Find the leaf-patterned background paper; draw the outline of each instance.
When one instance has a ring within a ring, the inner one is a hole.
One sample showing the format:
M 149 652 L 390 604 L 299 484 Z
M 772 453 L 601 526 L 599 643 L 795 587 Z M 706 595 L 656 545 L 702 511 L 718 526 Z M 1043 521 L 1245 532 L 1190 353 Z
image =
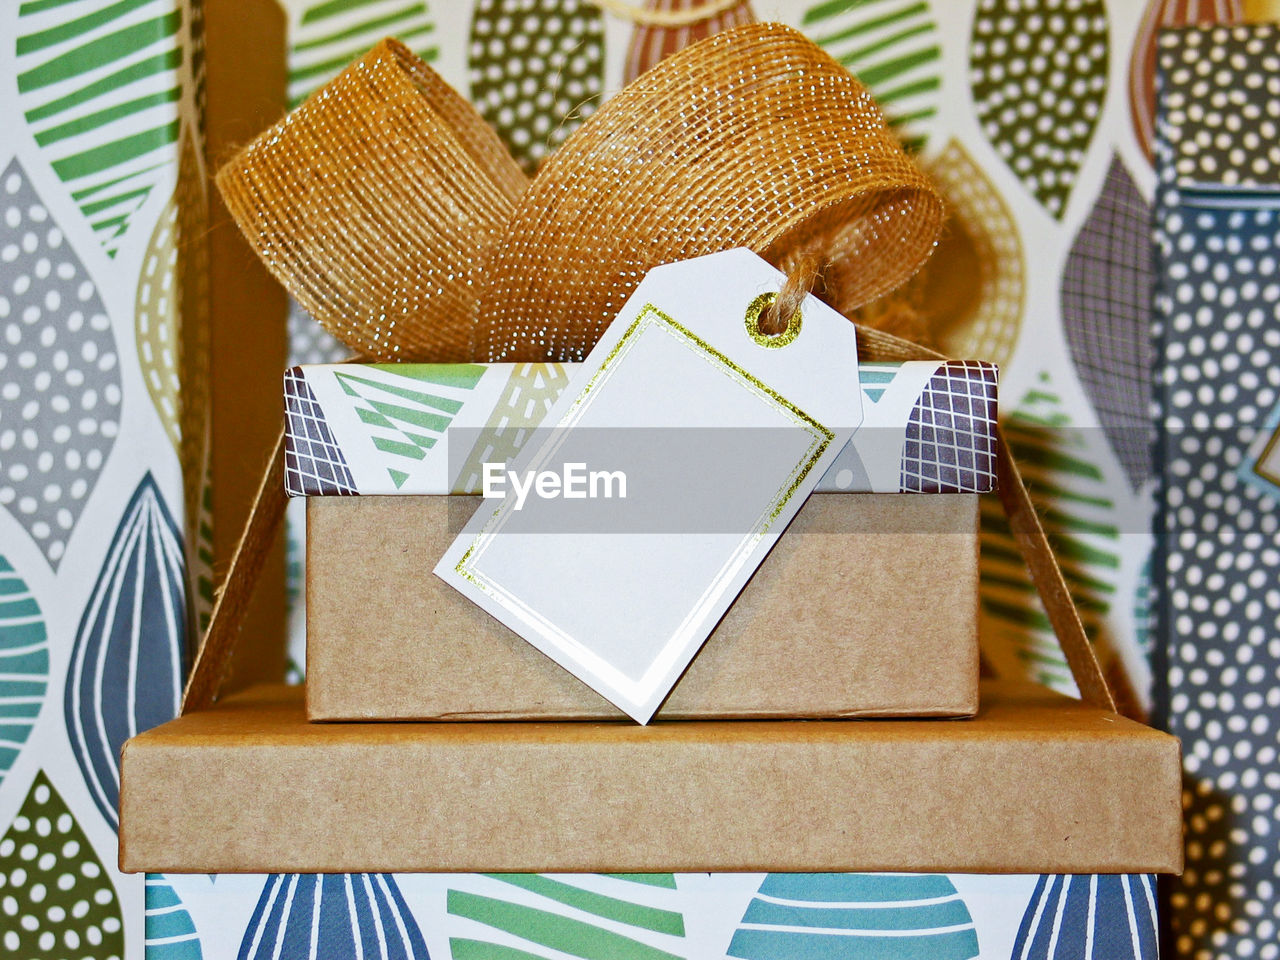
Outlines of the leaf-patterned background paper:
M 179 600 L 206 617 L 212 592 L 208 466 L 202 450 L 200 351 L 173 352 L 175 344 L 199 344 L 200 259 L 180 236 L 196 235 L 207 176 L 201 138 L 204 51 L 199 0 L 16 0 L 0 6 L 0 349 L 0 555 L 0 690 L 0 833 L 14 822 L 40 776 L 56 791 L 116 892 L 127 957 L 237 957 L 265 878 L 125 877 L 116 874 L 108 754 L 120 733 L 159 717 L 170 702 L 181 631 L 161 638 L 171 656 L 127 672 L 135 688 L 105 681 L 130 649 L 131 619 L 94 632 L 89 611 L 99 584 L 133 585 L 147 595 L 147 611 L 172 610 Z M 782 20 L 804 31 L 863 77 L 948 199 L 953 215 L 935 261 L 907 288 L 867 311 L 904 313 L 946 350 L 1001 362 L 1005 412 L 1021 420 L 1052 524 L 1068 548 L 1072 584 L 1115 677 L 1123 676 L 1139 706 L 1149 705 L 1147 650 L 1150 477 L 1127 426 L 1140 414 L 1142 354 L 1133 303 L 1090 296 L 1083 279 L 1108 222 L 1133 223 L 1154 192 L 1141 109 L 1152 86 L 1151 24 L 1239 16 L 1235 0 L 1026 0 L 1014 5 L 979 0 L 751 0 L 724 12 L 722 19 Z M 398 33 L 490 117 L 528 168 L 636 69 L 680 42 L 681 30 L 647 31 L 590 3 L 496 0 L 279 0 L 288 36 L 280 53 L 292 101 L 305 96 L 383 33 Z M 1070 685 L 997 521 L 984 530 L 988 651 L 1003 670 Z M 762 880 L 757 877 L 722 880 L 738 899 L 732 921 L 705 919 L 697 906 L 724 897 L 698 878 L 684 878 L 685 956 L 722 955 Z M 403 876 L 395 881 L 414 911 L 428 910 L 422 934 L 432 956 L 450 957 L 450 939 L 496 943 L 477 920 L 448 913 L 444 881 Z M 978 929 L 981 957 L 1011 958 L 1017 932 L 984 939 L 999 892 L 1015 889 L 1019 918 L 1035 887 L 1035 878 L 952 878 Z M 301 314 L 288 321 L 293 362 L 338 361 L 346 353 Z M 293 660 L 302 663 L 301 526 L 290 513 Z M 580 884 L 604 896 L 664 910 L 670 891 L 587 879 Z M 549 898 L 491 878 L 471 878 L 465 893 L 535 907 Z M 147 569 L 111 561 L 121 529 L 138 534 L 129 556 Z M 510 939 L 489 952 L 497 956 L 540 955 L 548 948 Z M 128 507 L 141 487 L 151 490 L 146 524 L 128 523 Z M 636 0 L 651 8 L 691 8 L 700 0 Z M 1071 424 L 1045 447 L 1040 421 Z M 666 934 L 656 948 L 680 956 L 679 940 Z M 1115 267 L 1140 279 L 1143 263 L 1129 259 Z
M 118 874 L 114 807 L 118 745 L 131 731 L 163 721 L 174 711 L 189 615 L 187 508 L 183 464 L 197 488 L 203 473 L 207 385 L 200 381 L 199 324 L 204 275 L 199 256 L 206 182 L 195 79 L 197 12 L 188 0 L 18 0 L 0 5 L 0 309 L 0 875 L 0 954 L 17 957 L 142 957 L 145 939 L 144 878 Z

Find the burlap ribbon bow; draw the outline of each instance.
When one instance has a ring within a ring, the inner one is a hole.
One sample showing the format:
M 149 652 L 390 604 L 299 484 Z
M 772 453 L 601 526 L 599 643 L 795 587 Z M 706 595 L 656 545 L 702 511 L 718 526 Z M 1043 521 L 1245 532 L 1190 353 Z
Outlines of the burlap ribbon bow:
M 400 43 L 387 39 L 238 154 L 218 175 L 218 187 L 250 243 L 291 294 L 324 326 L 363 358 L 410 361 L 573 361 L 584 357 L 648 269 L 659 264 L 745 245 L 788 272 L 798 264 L 822 264 L 823 298 L 844 313 L 892 289 L 912 275 L 930 254 L 941 229 L 944 206 L 929 181 L 900 149 L 867 91 L 847 71 L 795 30 L 775 24 L 752 24 L 713 36 L 669 58 L 622 90 L 568 138 L 530 183 L 477 112 Z M 246 601 L 284 507 L 281 441 L 218 600 L 184 700 L 184 713 L 215 699 Z M 1004 503 L 1084 697 L 1105 707 L 1115 706 L 1021 480 L 1001 438 L 999 476 Z M 860 353 L 878 359 L 940 358 L 939 354 L 884 333 L 859 329 Z

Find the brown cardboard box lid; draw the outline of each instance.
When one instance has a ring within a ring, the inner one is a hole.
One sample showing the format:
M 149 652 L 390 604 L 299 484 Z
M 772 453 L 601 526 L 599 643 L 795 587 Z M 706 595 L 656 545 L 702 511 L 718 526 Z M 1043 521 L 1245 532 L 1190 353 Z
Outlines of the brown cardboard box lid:
M 980 711 L 973 720 L 688 721 L 639 726 L 627 723 L 308 724 L 300 688 L 260 687 L 170 722 L 126 743 L 122 765 L 120 863 L 125 872 L 493 872 L 904 871 L 1002 873 L 1178 872 L 1182 861 L 1179 745 L 1175 738 L 1031 684 L 984 681 Z

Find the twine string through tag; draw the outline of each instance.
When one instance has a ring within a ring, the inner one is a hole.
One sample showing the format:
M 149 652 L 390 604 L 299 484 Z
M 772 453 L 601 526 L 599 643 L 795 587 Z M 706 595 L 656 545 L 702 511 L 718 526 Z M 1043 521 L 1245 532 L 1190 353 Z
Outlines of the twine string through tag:
M 760 332 L 768 336 L 779 336 L 786 330 L 794 314 L 799 311 L 805 298 L 814 291 L 820 281 L 824 260 L 819 254 L 811 250 L 806 250 L 792 258 L 786 279 L 778 294 L 761 315 L 759 323 Z

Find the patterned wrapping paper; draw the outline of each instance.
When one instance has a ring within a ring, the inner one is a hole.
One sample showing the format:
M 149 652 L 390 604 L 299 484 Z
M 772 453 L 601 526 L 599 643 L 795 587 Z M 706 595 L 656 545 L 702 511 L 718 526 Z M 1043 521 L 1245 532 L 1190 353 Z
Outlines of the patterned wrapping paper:
M 96 597 L 146 596 L 146 619 L 173 630 L 180 543 L 191 597 L 210 599 L 205 472 L 193 452 L 203 433 L 181 427 L 200 385 L 176 373 L 174 299 L 199 301 L 200 270 L 176 271 L 177 237 L 206 180 L 197 119 L 202 62 L 198 5 L 174 0 L 15 0 L 0 13 L 0 438 L 0 830 L 0 839 L 38 807 L 68 826 L 62 857 L 92 856 L 95 887 L 107 879 L 116 896 L 84 916 L 65 914 L 57 935 L 74 932 L 86 954 L 142 956 L 141 880 L 113 872 L 115 835 L 102 797 L 110 797 L 111 751 L 87 746 L 169 711 L 179 634 L 169 632 L 167 655 L 129 658 L 135 615 Z M 943 351 L 1000 363 L 1009 433 L 1033 482 L 1087 626 L 1111 669 L 1124 672 L 1141 699 L 1147 690 L 1150 469 L 1143 461 L 1145 317 L 1137 315 L 1132 292 L 1153 280 L 1134 237 L 1150 208 L 1154 180 L 1149 160 L 1156 28 L 1173 23 L 1230 21 L 1241 13 L 1236 0 L 1026 0 L 1012 19 L 995 0 L 751 0 L 733 11 L 795 24 L 863 77 L 946 194 L 954 216 L 934 263 L 904 294 L 931 319 Z M 284 0 L 289 97 L 297 101 L 387 33 L 398 34 L 476 101 L 521 156 L 531 159 L 543 130 L 567 131 L 592 109 L 585 97 L 619 88 L 640 29 L 581 0 L 477 0 L 471 2 Z M 984 630 L 988 655 L 1002 672 L 1028 674 L 1070 691 L 1070 678 L 995 506 L 984 515 Z M 228 891 L 226 916 L 195 912 L 207 957 L 236 954 L 242 917 Z M 348 354 L 304 317 L 290 317 L 294 362 L 340 362 Z M 290 508 L 292 610 L 302 611 L 301 501 Z M 109 667 L 84 693 L 69 695 L 68 673 L 98 662 Z M 0 855 L 9 892 L 35 888 L 30 876 L 10 880 L 16 845 Z M 680 40 L 677 32 L 649 29 L 638 57 Z M 198 950 L 179 934 L 165 952 L 188 958 Z M 1112 283 L 1087 286 L 1098 263 L 1111 263 Z M 152 919 L 182 916 L 155 896 Z M 254 881 L 224 877 L 208 883 L 208 892 Z M 1070 45 L 1079 56 L 1061 70 L 1055 58 Z M 25 418 L 33 389 L 50 400 Z M 699 0 L 652 0 L 675 8 Z
M 286 449 L 285 489 L 293 497 L 315 496 L 480 493 L 484 462 L 510 462 L 570 381 L 576 364 L 503 364 L 481 365 L 370 364 L 295 367 L 285 373 Z M 914 361 L 902 363 L 860 363 L 864 422 L 817 485 L 818 492 L 937 493 L 984 493 L 994 489 L 997 372 L 993 365 L 975 361 Z
M 0 942 L 7 957 L 140 957 L 143 952 L 144 879 L 115 871 L 119 747 L 127 737 L 175 715 L 189 622 L 206 616 L 211 595 L 207 471 L 207 367 L 202 258 L 207 202 L 197 91 L 202 65 L 199 10 L 185 1 L 19 0 L 0 5 L 0 323 L 0 895 Z
M 383 960 L 566 960 L 585 957 L 618 960 L 852 958 L 856 960 L 971 960 L 1156 960 L 1155 884 L 1149 875 L 1008 876 L 871 874 L 425 875 L 152 875 L 147 878 L 147 955 L 150 960 L 184 960 L 197 956 L 246 960 L 365 957 Z
M 1159 464 L 1162 474 L 1157 529 L 1163 534 L 1154 574 L 1162 596 L 1157 618 L 1167 689 L 1161 703 L 1170 731 L 1182 737 L 1186 772 L 1187 870 L 1173 886 L 1170 917 L 1178 955 L 1211 958 L 1265 956 L 1276 951 L 1280 905 L 1275 888 L 1280 859 L 1276 844 L 1277 675 L 1280 668 L 1280 503 L 1272 480 L 1280 387 L 1280 144 L 1280 28 L 1257 26 L 1169 31 L 1159 38 L 1160 93 L 1156 127 L 1159 357 Z

